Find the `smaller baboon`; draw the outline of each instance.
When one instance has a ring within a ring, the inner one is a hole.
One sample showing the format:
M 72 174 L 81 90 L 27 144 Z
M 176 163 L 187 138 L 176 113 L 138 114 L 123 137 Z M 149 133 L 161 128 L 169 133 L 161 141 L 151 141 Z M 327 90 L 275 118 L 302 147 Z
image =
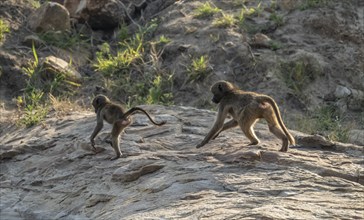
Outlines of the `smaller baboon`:
M 143 109 L 138 107 L 134 107 L 125 112 L 123 107 L 117 104 L 111 102 L 106 96 L 102 95 L 98 95 L 93 99 L 92 104 L 97 115 L 96 122 L 97 120 L 97 124 L 90 138 L 91 144 L 94 150 L 96 150 L 95 145 L 94 139 L 103 127 L 103 123 L 104 119 L 108 123 L 113 125 L 111 133 L 112 140 L 113 141 L 109 142 L 115 151 L 116 155 L 112 160 L 119 158 L 122 154 L 119 147 L 119 135 L 127 126 L 131 124 L 132 120 L 129 116 L 139 111 L 145 114 L 154 125 L 160 126 L 166 123 L 165 121 L 158 123 L 154 121 L 151 117 L 148 112 Z
M 277 104 L 272 98 L 267 95 L 244 91 L 239 89 L 234 85 L 226 81 L 218 81 L 211 87 L 211 91 L 213 94 L 212 102 L 219 104 L 217 117 L 213 126 L 202 142 L 195 147 L 199 148 L 208 143 L 211 139 L 215 139 L 221 132 L 227 129 L 239 126 L 248 139 L 251 141 L 249 145 L 255 145 L 259 143 L 259 140 L 256 136 L 253 128 L 255 123 L 261 118 L 263 118 L 268 122 L 269 130 L 283 142 L 280 151 L 286 152 L 288 149 L 288 140 L 291 145 L 295 145 L 295 141 L 291 134 L 289 133 L 282 120 Z M 224 124 L 224 120 L 228 115 L 232 115 L 232 119 Z

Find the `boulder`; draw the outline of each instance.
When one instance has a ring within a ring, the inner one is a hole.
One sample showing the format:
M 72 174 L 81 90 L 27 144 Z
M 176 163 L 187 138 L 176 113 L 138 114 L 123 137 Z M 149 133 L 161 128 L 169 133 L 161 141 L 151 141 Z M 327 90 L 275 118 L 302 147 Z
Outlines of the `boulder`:
M 73 1 L 67 0 L 69 1 L 65 1 L 65 7 L 70 11 L 71 17 L 79 19 L 79 21 L 83 22 L 87 22 L 93 29 L 111 29 L 117 27 L 121 21 L 125 20 L 126 15 L 124 10 L 123 5 L 120 1 L 114 0 L 96 0 L 92 1 L 78 0 Z
M 70 30 L 70 20 L 69 13 L 65 7 L 58 3 L 54 2 L 47 2 L 36 10 L 30 15 L 28 24 L 31 29 L 36 32 L 59 31 L 65 31 Z
M 44 80 L 50 80 L 54 79 L 57 74 L 64 74 L 67 80 L 68 80 L 79 83 L 81 81 L 82 77 L 79 72 L 78 72 L 71 67 L 67 62 L 62 59 L 58 58 L 54 56 L 49 56 L 42 60 L 41 67 L 44 71 L 41 72 L 41 78 Z
M 252 38 L 250 43 L 252 47 L 261 48 L 270 48 L 272 41 L 268 36 L 261 33 L 256 33 Z
M 334 93 L 337 98 L 345 98 L 351 95 L 351 90 L 346 87 L 342 86 L 338 85 L 340 86 L 337 86 Z
M 133 116 L 137 122 L 126 128 L 125 132 L 121 137 L 121 151 L 125 157 L 110 161 L 115 152 L 103 139 L 108 136 L 113 126 L 107 125 L 96 139 L 97 151 L 93 150 L 89 140 L 90 132 L 95 128 L 95 113 L 88 110 L 77 109 L 58 117 L 47 116 L 43 124 L 27 128 L 5 127 L 0 140 L 0 151 L 1 173 L 0 179 L 1 219 L 212 219 L 297 219 L 297 215 L 304 219 L 347 219 L 362 219 L 364 192 L 363 147 L 338 143 L 331 143 L 320 137 L 302 138 L 298 145 L 290 148 L 287 152 L 279 152 L 281 141 L 271 135 L 266 124 L 258 123 L 254 126 L 262 142 L 253 146 L 245 146 L 250 142 L 238 128 L 224 131 L 222 135 L 211 141 L 203 148 L 196 150 L 195 145 L 204 138 L 216 116 L 216 112 L 180 106 L 144 105 L 142 107 L 158 119 L 165 119 L 168 123 L 160 127 L 144 124 L 145 115 L 137 114 Z M 137 155 L 131 155 L 133 149 L 141 149 Z M 305 135 L 292 131 L 293 135 Z M 196 132 L 197 125 L 201 133 Z M 140 143 L 141 137 L 146 141 Z
M 350 143 L 354 143 L 355 144 L 364 146 L 364 130 L 363 130 L 353 129 L 355 130 L 350 130 L 348 133 L 348 140 Z

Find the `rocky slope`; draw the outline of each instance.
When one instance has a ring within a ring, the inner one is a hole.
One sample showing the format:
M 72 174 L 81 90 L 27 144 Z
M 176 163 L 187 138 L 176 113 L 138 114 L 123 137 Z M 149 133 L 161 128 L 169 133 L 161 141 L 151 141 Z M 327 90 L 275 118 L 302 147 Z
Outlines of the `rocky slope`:
M 133 22 L 125 15 L 127 33 L 130 38 L 138 29 L 135 24 L 143 26 L 153 22 L 157 25 L 154 31 L 146 37 L 150 42 L 158 42 L 162 36 L 170 40 L 155 51 L 158 55 L 157 66 L 167 72 L 173 73 L 173 85 L 169 90 L 173 95 L 175 104 L 209 108 L 209 94 L 208 89 L 215 80 L 224 79 L 234 82 L 243 89 L 261 92 L 272 95 L 278 102 L 280 106 L 285 106 L 290 117 L 292 112 L 300 114 L 309 111 L 315 112 L 318 108 L 328 105 L 337 109 L 343 121 L 363 134 L 364 110 L 364 18 L 362 1 L 356 0 L 341 1 L 281 0 L 274 1 L 268 0 L 257 1 L 249 0 L 205 1 L 141 0 L 139 1 L 124 1 Z M 27 36 L 36 34 L 28 28 L 31 13 L 37 9 L 26 0 L 8 0 L 0 3 L 0 18 L 10 25 L 10 31 L 1 43 L 0 58 L 1 69 L 0 74 L 0 97 L 7 108 L 11 99 L 20 94 L 25 86 L 22 76 L 22 67 L 26 67 L 29 60 L 33 60 L 30 41 L 23 42 Z M 43 42 L 36 49 L 40 59 L 50 55 L 61 58 L 75 66 L 85 79 L 77 98 L 83 100 L 89 98 L 89 94 L 95 92 L 95 87 L 104 88 L 106 93 L 116 93 L 115 97 L 128 103 L 128 97 L 133 96 L 130 91 L 118 93 L 108 85 L 107 79 L 101 81 L 105 76 L 98 74 L 93 66 L 96 62 L 95 52 L 99 51 L 102 44 L 109 43 L 114 51 L 120 43 L 118 37 L 122 31 L 117 28 L 108 30 L 92 29 L 88 26 L 73 20 L 76 24 L 72 30 L 93 43 L 86 46 L 81 44 L 65 50 L 56 47 L 49 42 Z M 188 83 L 190 66 L 193 60 L 205 55 L 210 70 L 197 80 Z M 196 11 L 207 2 L 221 11 L 205 18 L 196 18 Z M 216 25 L 216 21 L 225 17 L 229 16 L 235 20 L 232 24 L 220 27 Z M 148 73 L 154 66 L 143 65 L 129 71 Z M 145 48 L 144 60 L 148 63 L 153 52 Z M 263 33 L 269 41 L 255 42 Z M 91 20 L 93 14 L 98 21 L 98 11 L 88 16 Z M 57 0 L 68 5 L 71 1 Z M 119 2 L 105 0 L 101 2 Z M 74 12 L 69 8 L 72 17 Z M 297 129 L 301 126 L 294 124 Z M 254 11 L 251 15 L 247 11 Z
M 121 137 L 121 150 L 127 157 L 112 161 L 108 160 L 114 153 L 111 147 L 103 141 L 111 127 L 107 125 L 96 140 L 100 152 L 94 155 L 87 140 L 95 125 L 95 114 L 90 112 L 75 112 L 62 118 L 48 117 L 44 124 L 21 130 L 11 125 L 0 132 L 0 219 L 243 219 L 361 219 L 364 215 L 364 165 L 363 147 L 329 142 L 314 136 L 305 136 L 298 132 L 292 132 L 297 139 L 299 145 L 284 153 L 277 152 L 280 142 L 269 133 L 266 124 L 257 124 L 256 129 L 262 143 L 256 146 L 245 146 L 248 142 L 239 129 L 233 129 L 222 134 L 203 148 L 196 149 L 195 145 L 204 137 L 214 119 L 215 112 L 184 107 L 143 106 L 155 116 L 156 120 L 166 120 L 167 124 L 161 127 L 153 127 L 144 116 L 136 115 L 135 121 Z

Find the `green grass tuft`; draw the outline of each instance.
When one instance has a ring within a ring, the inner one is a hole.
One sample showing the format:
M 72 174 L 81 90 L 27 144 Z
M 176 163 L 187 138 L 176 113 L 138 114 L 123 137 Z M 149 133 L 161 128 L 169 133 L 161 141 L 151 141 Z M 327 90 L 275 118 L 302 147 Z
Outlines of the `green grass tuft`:
M 195 9 L 194 13 L 194 17 L 199 18 L 205 18 L 213 16 L 216 13 L 220 12 L 222 10 L 218 8 L 214 6 L 213 6 L 208 2 L 207 2 L 203 4 L 202 5 Z

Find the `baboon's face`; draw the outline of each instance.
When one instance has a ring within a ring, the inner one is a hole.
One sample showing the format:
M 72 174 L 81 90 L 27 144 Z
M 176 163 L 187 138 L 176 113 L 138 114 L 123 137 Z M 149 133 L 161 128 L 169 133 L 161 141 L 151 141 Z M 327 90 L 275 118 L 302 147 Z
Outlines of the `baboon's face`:
M 235 87 L 230 83 L 226 81 L 220 81 L 216 83 L 211 87 L 211 91 L 213 94 L 212 102 L 216 103 L 216 104 L 220 103 L 221 99 Z
M 93 99 L 92 104 L 95 110 L 95 113 L 97 113 L 97 112 L 99 108 L 99 107 L 108 102 L 109 102 L 109 100 L 106 96 L 102 95 L 98 95 Z

